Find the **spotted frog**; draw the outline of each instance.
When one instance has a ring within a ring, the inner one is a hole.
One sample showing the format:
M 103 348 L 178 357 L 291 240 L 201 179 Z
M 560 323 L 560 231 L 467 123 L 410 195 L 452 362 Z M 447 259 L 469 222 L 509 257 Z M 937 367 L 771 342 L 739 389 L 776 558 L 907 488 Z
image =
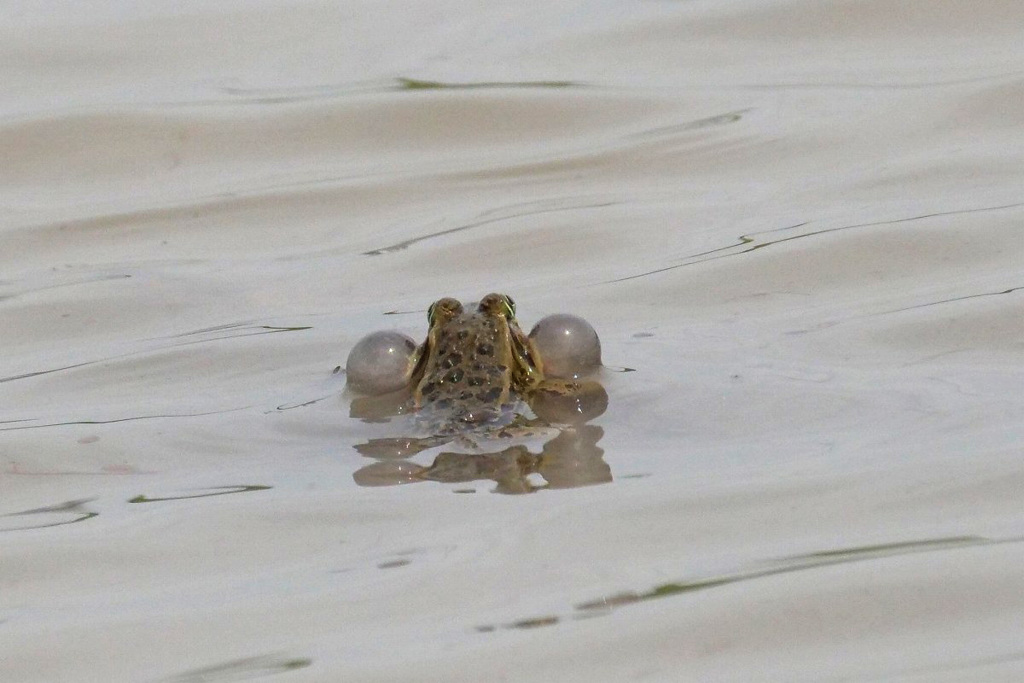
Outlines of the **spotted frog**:
M 481 300 L 475 312 L 467 312 L 459 301 L 449 297 L 438 300 L 428 310 L 429 329 L 426 340 L 418 351 L 419 358 L 412 373 L 413 404 L 421 423 L 436 435 L 458 434 L 485 425 L 498 425 L 515 412 L 515 405 L 544 383 L 543 368 L 535 347 L 516 322 L 514 301 L 508 295 L 490 294 Z
M 357 398 L 352 402 L 352 416 L 377 421 L 412 411 L 415 436 L 375 438 L 354 446 L 359 453 L 377 461 L 354 472 L 354 480 L 363 486 L 383 486 L 428 481 L 465 484 L 479 480 L 493 480 L 498 494 L 529 493 L 544 488 L 564 488 L 605 483 L 613 479 L 598 442 L 603 434 L 602 428 L 584 423 L 604 412 L 609 398 L 599 382 L 584 380 L 563 380 L 546 376 L 542 350 L 520 328 L 511 296 L 490 293 L 470 312 L 454 298 L 441 298 L 428 308 L 429 333 L 410 359 L 410 374 L 404 390 L 386 396 Z M 407 459 L 437 445 L 446 447 L 426 466 Z M 530 436 L 545 440 L 539 451 L 530 444 Z
M 405 456 L 433 446 L 454 442 L 476 449 L 480 440 L 536 436 L 554 424 L 581 423 L 602 412 L 608 398 L 600 384 L 592 381 L 564 380 L 545 377 L 543 360 L 532 340 L 522 331 L 516 318 L 514 301 L 508 295 L 493 293 L 484 297 L 474 311 L 469 311 L 455 298 L 438 299 L 428 309 L 428 329 L 426 340 L 417 348 L 412 360 L 407 406 L 415 415 L 417 430 L 426 437 L 399 439 L 376 439 L 357 448 L 367 456 Z M 537 417 L 528 417 L 527 405 Z

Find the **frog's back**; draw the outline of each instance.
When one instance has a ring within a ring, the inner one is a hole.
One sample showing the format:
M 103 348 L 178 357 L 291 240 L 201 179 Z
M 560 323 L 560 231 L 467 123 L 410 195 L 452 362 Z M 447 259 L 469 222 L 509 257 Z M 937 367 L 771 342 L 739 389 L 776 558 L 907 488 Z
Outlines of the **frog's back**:
M 503 406 L 511 400 L 511 359 L 506 340 L 508 333 L 504 321 L 499 318 L 477 314 L 462 314 L 439 328 L 432 342 L 434 348 L 417 391 L 417 401 L 424 416 L 431 415 L 435 418 L 443 416 L 454 425 L 463 424 L 470 426 L 493 420 L 501 414 Z

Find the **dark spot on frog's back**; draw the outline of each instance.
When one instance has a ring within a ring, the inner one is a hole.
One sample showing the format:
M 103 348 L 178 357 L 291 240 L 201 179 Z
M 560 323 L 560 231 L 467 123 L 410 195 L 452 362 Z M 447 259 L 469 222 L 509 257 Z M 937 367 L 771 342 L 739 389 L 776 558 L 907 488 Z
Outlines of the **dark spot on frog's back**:
M 486 343 L 481 343 L 477 345 L 476 350 L 477 354 L 484 357 L 491 357 L 494 352 L 494 346 L 490 344 Z
M 444 359 L 441 363 L 441 367 L 445 369 L 449 369 L 453 368 L 457 366 L 462 363 L 463 358 L 461 354 L 457 353 L 453 353 L 444 358 Z
M 479 392 L 477 396 L 478 400 L 485 403 L 492 403 L 497 401 L 501 397 L 503 390 L 501 387 L 494 387 L 484 391 Z
M 443 381 L 453 383 L 457 383 L 461 381 L 463 377 L 464 373 L 461 369 L 454 369 L 445 374 Z

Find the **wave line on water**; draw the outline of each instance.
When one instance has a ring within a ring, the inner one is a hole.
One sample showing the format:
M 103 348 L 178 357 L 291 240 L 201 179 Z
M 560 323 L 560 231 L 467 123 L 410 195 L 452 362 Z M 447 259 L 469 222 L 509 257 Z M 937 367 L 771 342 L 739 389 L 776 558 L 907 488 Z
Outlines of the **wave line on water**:
M 971 294 L 930 302 L 915 305 L 881 312 L 872 315 L 883 315 L 940 305 L 943 304 L 957 302 L 976 298 L 1005 295 L 1024 290 L 1024 284 L 1000 291 L 994 291 Z
M 487 211 L 477 215 L 476 219 L 467 224 L 430 233 L 398 242 L 394 244 L 364 252 L 364 256 L 378 256 L 406 249 L 416 243 L 507 220 L 546 213 L 594 208 L 602 208 L 614 205 L 619 202 L 612 201 L 596 202 L 571 202 L 575 198 L 567 197 L 517 204 Z M 532 210 L 522 210 L 530 207 L 538 207 Z
M 910 555 L 1024 542 L 1024 537 L 994 538 L 978 536 L 956 536 L 950 537 L 887 543 L 806 553 L 775 559 L 768 567 L 750 569 L 699 579 L 661 584 L 643 592 L 628 591 L 574 605 L 573 619 L 583 619 L 607 614 L 615 609 L 653 599 L 679 595 L 751 580 L 839 565 Z M 523 619 L 504 624 L 478 626 L 474 629 L 482 634 L 501 629 L 519 629 L 553 625 L 561 622 L 563 617 L 549 616 Z
M 799 239 L 854 229 L 911 222 L 931 218 L 995 211 L 1024 207 L 1024 201 L 1007 204 L 936 212 L 908 217 L 861 223 L 822 229 L 790 236 L 771 241 L 756 243 L 756 236 L 787 231 L 810 224 L 811 220 L 790 226 L 751 233 L 739 236 L 737 243 L 682 257 L 684 262 L 670 265 L 636 274 L 594 283 L 599 285 L 616 283 L 654 275 L 679 268 L 698 264 L 723 258 L 745 254 L 764 248 Z M 700 258 L 711 254 L 719 254 L 707 258 Z M 718 253 L 738 249 L 729 253 Z
M 0 428 L 0 432 L 5 431 L 10 431 L 76 425 L 101 425 L 140 420 L 145 420 L 167 418 L 184 418 L 208 416 L 242 411 L 254 407 L 250 405 L 236 408 L 196 413 L 164 414 L 133 416 L 106 420 L 82 420 L 62 422 L 39 424 Z

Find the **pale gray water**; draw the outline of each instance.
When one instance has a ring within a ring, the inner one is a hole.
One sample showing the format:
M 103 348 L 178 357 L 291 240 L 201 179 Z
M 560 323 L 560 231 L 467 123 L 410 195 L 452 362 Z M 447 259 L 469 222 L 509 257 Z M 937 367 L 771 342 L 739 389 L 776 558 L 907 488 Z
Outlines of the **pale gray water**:
M 1024 520 L 1022 516 L 1024 301 L 1024 6 L 1015 1 L 739 0 L 726 2 L 550 3 L 6 3 L 0 14 L 0 483 L 0 680 L 6 681 L 453 680 L 1017 681 L 1024 677 Z M 473 300 L 492 290 L 513 294 L 525 327 L 553 312 L 583 315 L 600 333 L 607 371 L 601 376 L 610 402 L 587 434 L 590 471 L 530 495 L 492 495 L 493 481 L 364 488 L 354 475 L 372 462 L 353 447 L 390 429 L 353 419 L 339 366 L 363 334 L 388 327 L 422 338 L 427 305 L 443 295 Z

